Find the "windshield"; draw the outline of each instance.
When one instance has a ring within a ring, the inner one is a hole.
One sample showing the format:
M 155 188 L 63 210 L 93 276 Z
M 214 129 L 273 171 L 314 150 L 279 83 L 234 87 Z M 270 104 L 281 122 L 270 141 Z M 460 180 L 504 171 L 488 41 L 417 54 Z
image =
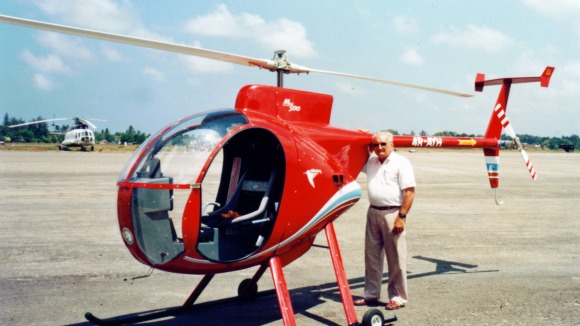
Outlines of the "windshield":
M 239 125 L 248 123 L 247 118 L 236 110 L 219 110 L 190 116 L 175 123 L 150 136 L 136 151 L 121 173 L 119 181 L 134 181 L 145 178 L 157 178 L 161 176 L 170 177 L 173 184 L 191 184 L 195 183 L 211 152 L 216 146 L 231 129 Z

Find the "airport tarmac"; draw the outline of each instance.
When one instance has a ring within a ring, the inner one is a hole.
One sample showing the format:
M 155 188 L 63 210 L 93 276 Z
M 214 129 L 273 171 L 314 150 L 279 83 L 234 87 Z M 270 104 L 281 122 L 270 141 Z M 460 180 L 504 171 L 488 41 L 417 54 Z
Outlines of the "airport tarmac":
M 502 151 L 498 198 L 505 204 L 497 206 L 490 188 L 481 151 L 419 151 L 411 153 L 401 149 L 414 165 L 418 185 L 416 199 L 408 218 L 408 276 L 410 301 L 406 307 L 393 313 L 384 310 L 386 317 L 398 316 L 393 325 L 580 325 L 580 153 L 531 152 L 531 158 L 538 173 L 538 180 L 532 181 L 517 151 Z M 131 256 L 120 237 L 116 214 L 116 179 L 131 153 L 43 152 L 0 151 L 0 325 L 89 325 L 84 316 L 87 311 L 104 318 L 181 305 L 202 276 L 180 275 L 150 270 Z M 324 234 L 319 234 L 312 250 L 284 269 L 298 325 L 346 325 Z M 252 301 L 211 305 L 194 312 L 150 323 L 159 325 L 282 325 L 276 297 L 269 292 Z M 361 200 L 334 223 L 353 295 L 362 296 L 364 274 L 363 251 L 365 218 L 367 206 L 365 175 L 358 177 L 364 192 Z M 240 280 L 253 276 L 254 268 L 216 276 L 197 302 L 204 303 L 235 296 Z M 260 292 L 273 289 L 271 275 L 267 271 L 259 282 Z M 368 308 L 355 307 L 360 320 Z

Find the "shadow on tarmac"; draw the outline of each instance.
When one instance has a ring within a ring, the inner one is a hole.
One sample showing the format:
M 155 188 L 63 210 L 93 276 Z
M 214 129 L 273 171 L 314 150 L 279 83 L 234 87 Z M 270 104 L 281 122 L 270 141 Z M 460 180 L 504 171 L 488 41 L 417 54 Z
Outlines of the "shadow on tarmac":
M 147 324 L 171 326 L 178 325 L 191 325 L 198 321 L 200 325 L 261 325 L 281 321 L 281 317 L 275 292 L 274 290 L 261 291 L 254 299 L 244 300 L 237 297 L 228 298 L 195 304 L 192 308 L 185 310 L 180 307 L 161 308 L 154 310 L 101 319 L 94 317 L 95 323 L 105 325 L 121 325 L 119 321 L 125 318 L 134 318 L 169 311 L 169 317 L 151 320 Z M 308 318 L 314 323 L 318 323 L 326 325 L 342 325 L 323 317 L 310 313 L 310 309 L 328 301 L 332 301 L 342 304 L 336 281 L 324 284 L 305 287 L 290 290 L 294 313 Z M 434 271 L 418 274 L 408 273 L 408 279 L 427 277 L 444 274 L 500 272 L 497 270 L 488 270 L 484 271 L 474 270 L 478 265 L 469 264 L 419 256 L 414 256 L 415 259 L 431 262 L 436 265 Z M 350 290 L 364 288 L 364 277 L 349 279 Z M 88 321 L 71 325 L 77 326 L 94 325 Z M 388 275 L 386 272 L 383 276 L 383 283 L 388 282 Z

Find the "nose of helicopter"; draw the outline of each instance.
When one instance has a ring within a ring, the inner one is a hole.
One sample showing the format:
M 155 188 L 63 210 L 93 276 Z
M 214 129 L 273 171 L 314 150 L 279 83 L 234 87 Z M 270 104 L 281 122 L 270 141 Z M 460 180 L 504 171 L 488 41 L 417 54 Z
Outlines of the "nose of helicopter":
M 227 132 L 236 126 L 247 123 L 246 117 L 234 110 L 221 110 L 191 116 L 176 122 L 149 137 L 136 151 L 121 173 L 118 182 L 118 217 L 122 236 L 128 248 L 136 258 L 149 265 L 166 264 L 184 252 L 186 244 L 190 241 L 196 242 L 191 237 L 196 237 L 201 211 L 201 183 Z M 192 228 L 185 233 L 184 228 Z

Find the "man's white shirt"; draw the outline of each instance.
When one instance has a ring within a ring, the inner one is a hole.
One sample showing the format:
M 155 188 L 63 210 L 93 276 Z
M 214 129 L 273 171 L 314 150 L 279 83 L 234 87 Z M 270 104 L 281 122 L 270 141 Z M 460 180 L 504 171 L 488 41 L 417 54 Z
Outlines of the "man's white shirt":
M 413 170 L 412 166 L 408 159 L 394 151 L 393 150 L 383 164 L 381 164 L 378 157 L 374 154 L 369 158 L 362 171 L 367 174 L 368 193 L 370 204 L 376 206 L 401 206 L 405 189 L 416 186 Z

